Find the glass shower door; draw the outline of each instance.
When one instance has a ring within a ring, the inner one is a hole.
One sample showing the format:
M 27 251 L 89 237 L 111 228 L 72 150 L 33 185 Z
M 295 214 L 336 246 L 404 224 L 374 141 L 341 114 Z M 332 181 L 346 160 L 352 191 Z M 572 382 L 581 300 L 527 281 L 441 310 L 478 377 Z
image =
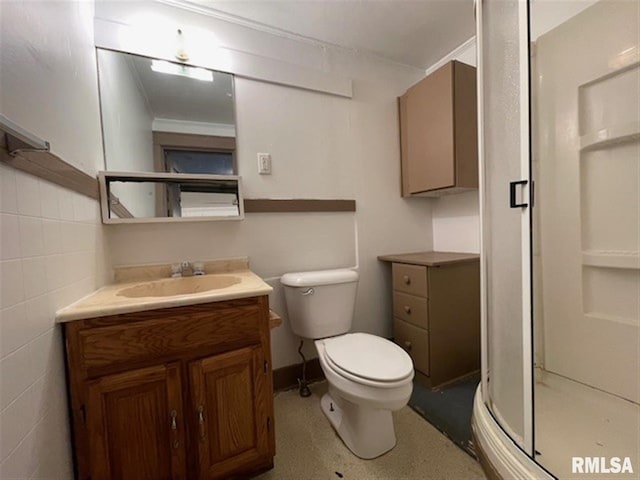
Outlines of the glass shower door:
M 531 248 L 529 114 L 529 71 L 528 8 L 526 1 L 510 0 L 485 0 L 478 3 L 477 13 L 478 41 L 478 67 L 480 110 L 480 127 L 479 138 L 482 189 L 480 195 L 483 281 L 483 399 L 500 425 L 527 454 L 532 455 L 532 394 L 530 252 Z
M 601 459 L 610 472 L 596 478 L 640 479 L 640 2 L 633 0 L 572 5 L 571 11 L 551 1 L 543 11 L 532 3 L 531 28 L 535 42 L 532 107 L 534 134 L 536 194 L 534 269 L 536 281 L 534 322 L 536 334 L 535 433 L 536 460 L 559 479 L 597 477 L 579 462 L 589 458 Z M 610 463 L 615 457 L 621 461 L 619 466 Z M 629 468 L 623 469 L 625 458 Z

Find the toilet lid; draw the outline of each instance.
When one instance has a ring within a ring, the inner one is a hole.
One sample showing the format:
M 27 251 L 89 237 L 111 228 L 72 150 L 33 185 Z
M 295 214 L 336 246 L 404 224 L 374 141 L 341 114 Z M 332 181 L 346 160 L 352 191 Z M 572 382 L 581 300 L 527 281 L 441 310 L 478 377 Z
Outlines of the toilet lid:
M 328 339 L 324 341 L 326 355 L 337 367 L 355 376 L 379 382 L 391 382 L 403 379 L 411 375 L 413 371 L 413 363 L 408 354 L 400 347 L 388 340 L 374 335 L 363 333 L 351 333 Z

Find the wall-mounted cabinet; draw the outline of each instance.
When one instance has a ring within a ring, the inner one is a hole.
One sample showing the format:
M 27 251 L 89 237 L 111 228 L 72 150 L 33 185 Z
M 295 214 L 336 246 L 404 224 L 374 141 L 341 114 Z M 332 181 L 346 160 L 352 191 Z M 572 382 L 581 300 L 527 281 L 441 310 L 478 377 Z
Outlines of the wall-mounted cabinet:
M 451 61 L 410 88 L 399 99 L 401 154 L 402 196 L 435 196 L 466 191 L 478 188 L 476 78 L 476 68 L 456 61 Z

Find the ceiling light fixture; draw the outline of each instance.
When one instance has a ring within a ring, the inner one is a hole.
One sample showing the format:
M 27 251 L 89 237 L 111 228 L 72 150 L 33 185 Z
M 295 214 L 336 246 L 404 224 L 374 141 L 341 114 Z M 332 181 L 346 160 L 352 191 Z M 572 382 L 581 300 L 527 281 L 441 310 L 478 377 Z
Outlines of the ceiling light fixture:
M 203 81 L 213 82 L 213 72 L 206 69 L 177 64 L 162 60 L 152 60 L 151 67 L 152 71 L 159 73 L 162 73 L 187 77 Z

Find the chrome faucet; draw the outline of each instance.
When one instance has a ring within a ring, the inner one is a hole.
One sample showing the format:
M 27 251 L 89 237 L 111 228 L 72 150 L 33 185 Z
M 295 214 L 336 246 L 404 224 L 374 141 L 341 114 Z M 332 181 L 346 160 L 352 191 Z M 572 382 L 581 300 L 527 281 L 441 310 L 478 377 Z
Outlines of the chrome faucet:
M 171 270 L 172 274 L 171 275 L 173 278 L 187 276 L 198 276 L 205 275 L 205 270 L 203 262 L 194 262 L 184 261 L 179 264 L 172 265 Z

